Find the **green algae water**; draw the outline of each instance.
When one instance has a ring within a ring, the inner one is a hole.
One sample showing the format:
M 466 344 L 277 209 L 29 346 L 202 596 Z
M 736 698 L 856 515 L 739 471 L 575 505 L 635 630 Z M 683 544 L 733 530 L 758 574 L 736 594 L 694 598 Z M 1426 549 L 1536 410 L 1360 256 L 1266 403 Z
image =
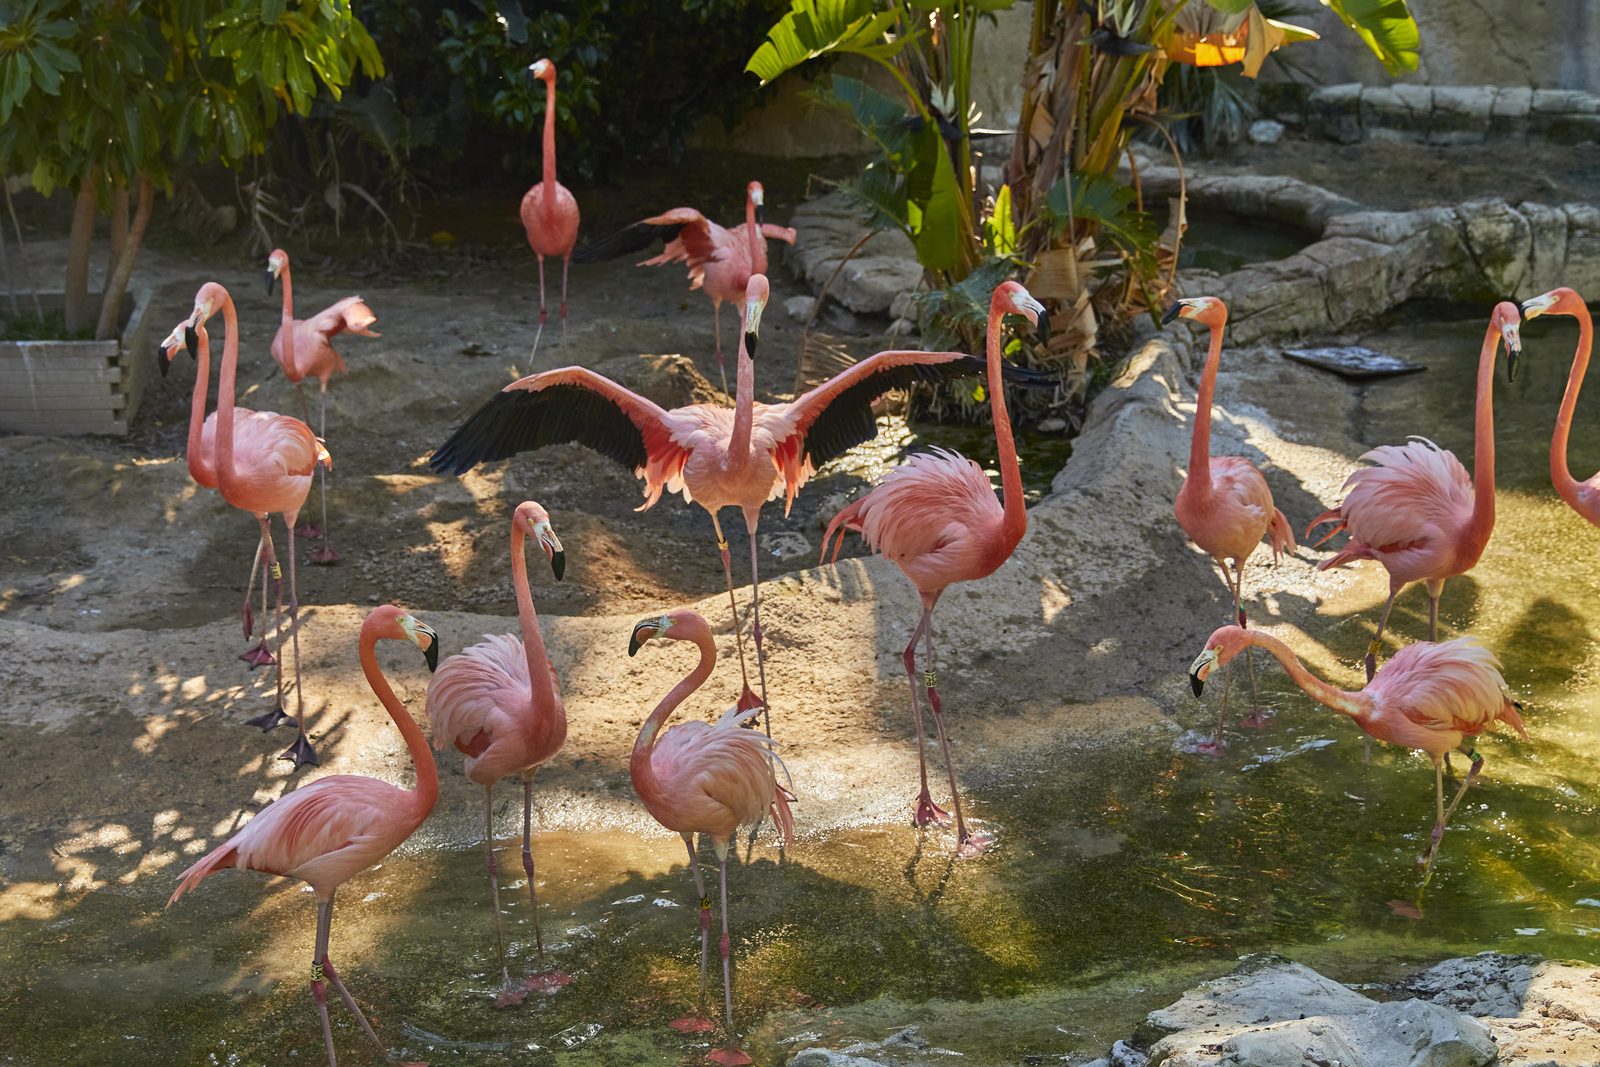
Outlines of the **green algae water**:
M 1600 535 L 1554 498 L 1546 468 L 1550 429 L 1576 334 L 1569 320 L 1551 318 L 1526 325 L 1527 368 L 1517 384 L 1496 383 L 1499 524 L 1478 569 L 1448 583 L 1441 611 L 1443 634 L 1474 633 L 1496 650 L 1525 711 L 1532 740 L 1488 739 L 1484 777 L 1454 818 L 1420 921 L 1396 913 L 1389 901 L 1413 897 L 1432 812 L 1432 769 L 1424 758 L 1378 745 L 1365 766 L 1358 732 L 1308 701 L 1271 662 L 1258 665 L 1263 701 L 1277 712 L 1266 730 L 1234 733 L 1222 758 L 1192 754 L 1173 734 L 1076 753 L 1037 773 L 971 765 L 971 802 L 978 818 L 1003 828 L 1003 847 L 981 862 L 951 863 L 948 835 L 920 836 L 904 827 L 858 829 L 799 844 L 780 859 L 768 836 L 730 871 L 739 984 L 736 1010 L 758 1064 L 784 1064 L 804 1044 L 880 1037 L 909 1022 L 974 1065 L 1100 1053 L 1148 1010 L 1247 951 L 1279 950 L 1345 981 L 1379 980 L 1400 967 L 1488 949 L 1594 960 L 1600 941 L 1600 817 L 1596 810 Z M 332 957 L 381 1034 L 402 1058 L 453 1064 L 691 1064 L 708 1049 L 663 1024 L 693 1007 L 698 951 L 692 887 L 677 840 L 603 831 L 541 834 L 538 843 L 545 937 L 575 981 L 558 995 L 499 1012 L 489 1004 L 497 977 L 480 848 L 411 846 L 343 889 L 335 913 Z M 322 1042 L 305 984 L 313 899 L 251 874 L 215 879 L 167 913 L 154 896 L 110 886 L 60 910 L 13 916 L 0 930 L 0 1063 L 321 1064 Z M 1427 373 L 1363 386 L 1360 437 L 1373 445 L 1421 431 L 1471 462 L 1473 383 L 1483 318 L 1381 329 L 1362 342 L 1427 364 Z M 1377 611 L 1330 603 L 1295 644 L 1352 664 L 1362 652 Z M 1579 406 L 1571 464 L 1580 477 L 1600 466 L 1600 385 Z M 502 894 L 519 970 L 531 964 L 527 898 L 519 878 L 505 877 Z M 1426 633 L 1426 595 L 1411 589 L 1399 600 L 1390 626 L 1407 641 Z M 374 1062 L 351 1016 L 332 1009 L 343 1063 Z M 1215 704 L 1173 710 L 1202 729 Z

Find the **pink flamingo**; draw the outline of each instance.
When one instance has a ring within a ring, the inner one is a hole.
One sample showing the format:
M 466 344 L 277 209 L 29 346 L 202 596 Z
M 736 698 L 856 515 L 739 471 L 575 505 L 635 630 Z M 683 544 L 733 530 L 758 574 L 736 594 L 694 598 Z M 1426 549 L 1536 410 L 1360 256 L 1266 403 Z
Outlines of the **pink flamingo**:
M 226 289 L 216 282 L 208 282 L 197 291 L 192 316 L 184 326 L 197 332 L 220 305 L 226 329 L 217 410 L 197 428 L 205 401 L 203 386 L 198 387 L 191 408 L 189 447 L 191 471 L 197 461 L 212 471 L 218 491 L 228 503 L 257 517 L 271 581 L 281 582 L 281 573 L 271 536 L 269 514 L 284 514 L 290 553 L 290 629 L 295 661 L 296 739 L 282 755 L 297 767 L 319 761 L 304 731 L 304 706 L 299 657 L 296 550 L 293 530 L 297 516 L 308 495 L 316 465 L 331 464 L 331 458 L 311 430 L 302 421 L 272 412 L 256 412 L 234 406 L 238 351 L 238 331 L 235 307 Z M 249 721 L 267 731 L 288 720 L 283 708 L 281 664 L 278 679 L 278 704 L 272 711 Z M 248 607 L 251 590 L 247 588 L 245 602 Z M 168 348 L 169 362 L 176 348 Z
M 1507 346 L 1508 380 L 1515 380 L 1521 355 L 1519 310 L 1515 304 L 1501 301 L 1494 309 L 1482 343 L 1476 389 L 1475 428 L 1475 475 L 1472 481 L 1455 455 L 1424 438 L 1414 437 L 1404 446 L 1381 446 L 1359 457 L 1374 465 L 1354 470 L 1346 481 L 1344 502 L 1313 519 L 1306 532 L 1326 523 L 1335 524 L 1319 545 L 1344 529 L 1350 537 L 1340 552 L 1316 565 L 1319 571 L 1364 558 L 1378 561 L 1390 575 L 1390 592 L 1375 636 L 1367 650 L 1365 665 L 1369 681 L 1373 676 L 1389 614 L 1400 591 L 1409 583 L 1423 580 L 1429 593 L 1429 641 L 1437 640 L 1437 607 L 1445 580 L 1470 570 L 1478 561 L 1492 533 L 1495 518 L 1494 451 L 1492 397 L 1496 355 L 1502 338 Z
M 1217 562 L 1234 599 L 1234 616 L 1241 627 L 1248 625 L 1242 603 L 1242 567 L 1264 538 L 1268 537 L 1275 565 L 1281 553 L 1295 549 L 1295 538 L 1286 518 L 1274 505 L 1271 492 L 1261 472 L 1249 461 L 1239 456 L 1210 457 L 1210 434 L 1212 407 L 1227 311 L 1223 300 L 1213 297 L 1180 298 L 1163 314 L 1163 325 L 1181 316 L 1208 326 L 1211 337 L 1197 397 L 1188 469 L 1174 505 L 1178 523 L 1191 539 Z M 1245 723 L 1258 726 L 1265 722 L 1257 699 L 1252 657 L 1247 653 L 1253 711 Z M 1214 740 L 1207 747 L 1216 751 L 1223 745 L 1223 717 L 1227 703 L 1225 694 Z
M 524 550 L 526 538 L 532 536 L 546 553 L 558 581 L 564 572 L 564 552 L 543 506 L 531 501 L 517 505 L 512 518 L 511 563 L 522 636 L 492 635 L 446 660 L 429 683 L 428 710 L 435 747 L 441 749 L 448 743 L 464 754 L 467 779 L 486 788 L 486 866 L 489 873 L 502 978 L 499 1006 L 519 1003 L 530 990 L 552 991 L 571 980 L 560 974 L 546 974 L 527 980 L 520 989 L 512 986 L 507 968 L 494 851 L 492 792 L 495 783 L 512 772 L 522 776 L 524 807 L 522 859 L 529 889 L 537 951 L 545 955 L 538 919 L 534 860 L 531 851 L 532 780 L 536 771 L 559 753 L 565 742 L 567 725 L 556 672 L 548 660 L 531 593 Z
M 1550 451 L 1550 468 L 1552 483 L 1563 500 L 1575 511 L 1592 524 L 1600 525 L 1600 473 L 1583 482 L 1578 482 L 1571 473 L 1567 461 L 1568 440 L 1580 390 L 1591 356 L 1593 333 L 1592 319 L 1583 298 L 1571 288 L 1561 287 L 1524 302 L 1521 307 L 1521 314 L 1528 320 L 1543 314 L 1570 315 L 1578 320 L 1579 336 L 1568 380 L 1558 412 Z
M 729 709 L 713 726 L 699 721 L 683 723 L 661 735 L 661 728 L 678 706 L 710 677 L 718 655 L 708 623 L 693 610 L 683 609 L 637 622 L 630 637 L 629 656 L 654 637 L 691 641 L 701 650 L 698 665 L 666 695 L 644 722 L 630 756 L 630 773 L 639 798 L 656 822 L 684 838 L 700 904 L 701 976 L 698 1014 L 670 1024 L 681 1032 L 706 1032 L 715 1026 L 705 1016 L 711 902 L 701 876 L 694 836 L 710 837 L 719 862 L 722 933 L 720 942 L 728 1045 L 707 1058 L 726 1067 L 751 1064 L 751 1058 L 735 1046 L 727 878 L 728 843 L 741 825 L 756 825 L 769 813 L 786 847 L 792 839 L 793 817 L 788 802 L 794 798 L 776 782 L 775 764 L 780 764 L 771 739 L 740 727 L 754 718 L 754 710 Z
M 760 706 L 769 731 L 760 615 L 756 534 L 762 503 L 783 494 L 786 515 L 797 493 L 819 466 L 877 434 L 871 403 L 884 392 L 922 382 L 946 381 L 982 370 L 983 362 L 958 352 L 886 351 L 863 360 L 789 403 L 771 405 L 754 402 L 754 362 L 761 316 L 769 293 L 765 276 L 753 275 L 746 289 L 745 331 L 739 348 L 735 408 L 698 404 L 668 411 L 584 367 L 567 367 L 528 376 L 505 387 L 465 421 L 433 455 L 429 464 L 436 472 L 462 474 L 480 462 L 504 459 L 520 452 L 565 442 L 581 442 L 627 467 L 645 481 L 643 511 L 656 503 L 665 488 L 704 508 L 711 517 L 725 574 L 745 682 L 740 701 L 741 711 Z M 762 693 L 758 699 L 749 687 L 733 586 L 729 549 L 718 520 L 719 509 L 732 506 L 742 510 L 750 541 L 755 645 Z
M 1018 282 L 1006 281 L 993 292 L 987 330 L 987 380 L 1005 504 L 997 502 L 989 478 L 977 463 L 946 450 L 915 454 L 889 472 L 871 492 L 844 508 L 832 519 L 824 535 L 822 553 L 825 558 L 831 541 L 836 560 L 847 529 L 861 533 L 873 550 L 894 562 L 917 588 L 923 611 L 902 656 L 910 686 L 919 757 L 921 789 L 911 825 L 947 824 L 949 815 L 932 801 L 928 783 L 922 717 L 916 677 L 916 645 L 923 639 L 927 664 L 923 680 L 949 777 L 960 855 L 983 853 L 993 842 L 988 834 L 970 834 L 964 821 L 935 679 L 932 616 L 939 597 L 950 584 L 987 577 L 1009 558 L 1026 531 L 1027 521 L 1019 465 L 1003 394 L 1002 321 L 1006 314 L 1020 314 L 1036 327 L 1049 328 L 1045 310 Z
M 539 326 L 533 348 L 535 355 L 547 318 L 544 267 L 545 256 L 560 256 L 563 262 L 562 293 L 560 309 L 563 345 L 565 344 L 567 309 L 567 275 L 580 224 L 579 208 L 571 192 L 558 181 L 556 175 L 555 127 L 556 113 L 556 70 L 549 58 L 541 58 L 528 68 L 534 78 L 544 80 L 546 89 L 542 152 L 542 180 L 531 187 L 521 201 L 520 214 L 529 243 L 538 258 L 540 293 Z
M 294 319 L 293 314 L 292 281 L 288 254 L 280 248 L 270 252 L 266 275 L 267 292 L 270 296 L 276 279 L 282 278 L 282 320 L 271 346 L 271 354 L 283 370 L 286 380 L 294 384 L 305 421 L 310 422 L 301 382 L 307 377 L 315 377 L 320 382 L 319 438 L 326 441 L 326 398 L 330 377 L 346 370 L 344 362 L 332 345 L 332 338 L 345 331 L 369 337 L 381 336 L 368 328 L 376 321 L 376 316 L 359 296 L 346 297 L 309 319 Z M 303 524 L 297 532 L 299 536 L 320 538 L 322 543 L 309 557 L 314 564 L 336 563 L 342 557 L 332 548 L 326 501 L 326 468 L 319 472 L 319 495 L 322 507 L 322 525 Z
M 746 305 L 746 291 L 751 276 L 768 274 L 767 239 L 773 239 L 795 244 L 796 230 L 763 222 L 764 192 L 760 181 L 751 181 L 748 185 L 745 223 L 725 228 L 709 220 L 694 208 L 680 207 L 638 222 L 583 250 L 574 257 L 579 264 L 593 262 L 647 247 L 658 239 L 666 242 L 662 252 L 638 265 L 653 266 L 681 262 L 686 265 L 691 289 L 703 289 L 713 303 L 717 359 L 723 392 L 728 391 L 720 335 L 720 312 L 723 302 L 735 303 L 743 316 Z
M 310 885 L 317 899 L 317 926 L 310 985 L 322 1028 L 330 1067 L 337 1067 L 326 999 L 326 983 L 330 983 L 385 1061 L 389 1054 L 340 978 L 328 954 L 333 899 L 339 885 L 385 858 L 419 827 L 434 807 L 438 794 L 438 775 L 422 731 L 393 691 L 377 663 L 375 651 L 378 640 L 406 640 L 420 647 L 431 670 L 437 663 L 437 635 L 430 627 L 390 604 L 369 612 L 360 632 L 359 656 L 366 679 L 403 735 L 416 771 L 416 789 L 408 790 L 374 778 L 355 775 L 329 775 L 298 788 L 268 805 L 235 835 L 183 872 L 168 906 L 212 874 L 229 867 L 300 879 Z
M 1422 883 L 1425 888 L 1448 820 L 1480 772 L 1484 762 L 1471 740 L 1498 721 L 1509 724 L 1525 739 L 1527 735 L 1518 704 L 1511 698 L 1494 655 L 1472 638 L 1464 637 L 1441 643 L 1416 643 L 1403 647 L 1357 692 L 1339 690 L 1312 675 L 1284 643 L 1269 635 L 1232 625 L 1216 629 L 1188 671 L 1197 698 L 1211 669 L 1226 664 L 1242 650 L 1256 645 L 1276 657 L 1295 683 L 1314 700 L 1351 719 L 1371 738 L 1426 752 L 1436 771 L 1436 818 Z M 1449 752 L 1458 749 L 1472 761 L 1469 772 L 1447 809 L 1443 797 L 1443 764 Z

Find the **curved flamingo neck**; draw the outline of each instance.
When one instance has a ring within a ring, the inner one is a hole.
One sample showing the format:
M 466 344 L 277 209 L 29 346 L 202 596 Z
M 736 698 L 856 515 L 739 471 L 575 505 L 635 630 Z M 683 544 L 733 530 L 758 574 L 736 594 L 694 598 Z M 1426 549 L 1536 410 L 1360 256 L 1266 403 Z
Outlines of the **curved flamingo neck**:
M 542 143 L 542 181 L 545 186 L 544 205 L 547 214 L 553 217 L 555 213 L 555 188 L 557 184 L 555 136 L 556 106 L 555 77 L 553 73 L 546 81 L 546 104 Z
M 210 359 L 208 332 L 203 324 L 196 327 L 198 350 L 196 354 L 196 379 L 192 393 L 190 418 L 186 449 L 187 466 L 192 479 L 203 487 L 216 488 L 215 457 L 203 453 L 202 435 L 209 389 Z
M 740 469 L 750 461 L 750 450 L 753 428 L 754 382 L 754 362 L 748 351 L 744 333 L 744 323 L 741 315 L 741 338 L 737 358 L 736 373 L 735 416 L 727 453 L 727 468 L 731 470 Z
M 661 794 L 660 785 L 654 774 L 652 759 L 653 749 L 662 726 L 687 697 L 703 685 L 712 672 L 716 658 L 715 644 L 708 628 L 702 628 L 692 638 L 700 651 L 700 660 L 694 669 L 672 688 L 649 716 L 641 728 L 630 757 L 630 774 L 641 799 L 647 801 Z
M 1481 553 L 1492 532 L 1495 519 L 1495 454 L 1492 401 L 1496 354 L 1501 335 L 1495 323 L 1491 321 L 1482 344 L 1476 387 L 1474 465 L 1474 502 L 1472 516 L 1467 532 L 1468 541 Z
M 533 708 L 542 715 L 562 715 L 552 683 L 548 658 L 531 593 L 525 554 L 526 535 L 519 524 L 514 522 L 511 541 L 513 579 L 520 623 L 527 662 Z
M 1212 408 L 1226 319 L 1224 313 L 1221 318 L 1209 323 L 1210 339 L 1197 397 L 1186 484 L 1192 484 L 1201 489 L 1208 489 L 1211 483 L 1209 463 Z
M 282 349 L 285 367 L 295 369 L 294 331 L 292 327 L 293 312 L 291 266 L 286 256 L 280 275 L 282 287 L 282 300 L 281 321 L 283 325 L 282 334 L 283 338 Z
M 222 309 L 225 326 L 225 342 L 220 372 L 217 416 L 215 464 L 220 489 L 227 491 L 236 474 L 234 463 L 234 421 L 236 377 L 238 354 L 238 332 L 236 311 L 230 296 L 222 289 Z
M 404 738 L 416 771 L 416 788 L 410 792 L 419 820 L 431 811 L 438 797 L 439 785 L 436 766 L 422 731 L 405 706 L 394 693 L 377 662 L 375 650 L 378 637 L 375 630 L 364 624 L 360 635 L 359 656 L 363 671 L 370 687 L 382 703 Z
M 748 232 L 751 264 L 751 273 L 767 274 L 767 253 L 766 242 L 756 218 L 756 206 L 753 198 L 747 194 L 746 215 L 746 227 Z
M 1003 513 L 1001 542 L 994 547 L 1001 562 L 1008 558 L 1025 533 L 1027 524 L 1026 508 L 1013 432 L 1005 402 L 1002 368 L 1002 323 L 1004 312 L 1000 307 L 992 307 L 987 330 L 987 383 L 998 452 L 998 462 L 1002 479 Z
M 1296 685 L 1315 700 L 1334 711 L 1360 721 L 1370 718 L 1373 698 L 1364 692 L 1351 692 L 1338 689 L 1312 674 L 1289 647 L 1279 640 L 1259 630 L 1246 631 L 1248 644 L 1262 648 L 1277 659 Z
M 1578 500 L 1579 483 L 1570 472 L 1567 460 L 1568 441 L 1581 386 L 1586 373 L 1592 351 L 1593 323 L 1586 305 L 1581 300 L 1573 300 L 1576 306 L 1572 313 L 1579 323 L 1579 339 L 1566 386 L 1556 420 L 1550 455 L 1550 469 L 1552 481 L 1559 495 L 1574 509 L 1579 509 Z

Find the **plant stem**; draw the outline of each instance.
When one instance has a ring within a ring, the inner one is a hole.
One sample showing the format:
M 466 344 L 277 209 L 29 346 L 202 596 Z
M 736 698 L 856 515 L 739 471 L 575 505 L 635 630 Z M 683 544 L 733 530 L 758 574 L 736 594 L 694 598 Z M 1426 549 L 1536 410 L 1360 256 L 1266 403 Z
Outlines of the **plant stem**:
M 124 253 L 119 258 L 115 276 L 107 279 L 95 339 L 108 339 L 116 328 L 121 299 L 129 280 L 152 210 L 154 189 L 149 180 L 141 175 L 137 205 L 128 234 Z

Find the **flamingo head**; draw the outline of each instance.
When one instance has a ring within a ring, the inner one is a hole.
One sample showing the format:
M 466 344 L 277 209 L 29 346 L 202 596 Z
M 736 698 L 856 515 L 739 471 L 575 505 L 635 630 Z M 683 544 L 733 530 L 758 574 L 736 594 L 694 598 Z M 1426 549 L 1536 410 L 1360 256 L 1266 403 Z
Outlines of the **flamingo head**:
M 1249 632 L 1238 626 L 1225 626 L 1214 631 L 1208 639 L 1205 647 L 1189 667 L 1189 675 L 1194 694 L 1198 697 L 1202 694 L 1205 679 L 1215 667 L 1225 665 L 1249 644 Z
M 1043 340 L 1049 340 L 1049 319 L 1047 309 L 1017 281 L 1006 281 L 996 288 L 992 297 L 992 309 L 1004 314 L 1016 314 L 1026 318 Z
M 288 255 L 280 248 L 272 251 L 269 255 L 265 274 L 266 290 L 269 297 L 273 292 L 275 283 L 279 275 L 288 267 Z
M 422 651 L 430 671 L 436 670 L 438 660 L 438 635 L 430 626 L 393 604 L 376 607 L 371 611 L 363 625 L 363 632 L 370 630 L 377 639 L 410 641 Z
M 1192 319 L 1204 325 L 1218 327 L 1225 323 L 1227 315 L 1227 307 L 1219 297 L 1203 297 L 1180 298 L 1167 308 L 1161 319 L 1162 325 L 1166 325 L 1178 318 Z
M 747 187 L 747 193 L 750 204 L 753 205 L 755 219 L 758 225 L 764 224 L 764 189 L 759 181 L 750 181 Z
M 1498 329 L 1505 343 L 1507 358 L 1507 380 L 1514 382 L 1518 376 L 1522 359 L 1522 347 L 1520 339 L 1521 314 L 1516 304 L 1509 301 L 1501 301 L 1495 306 L 1491 319 L 1491 326 Z
M 744 347 L 746 352 L 752 359 L 757 350 L 761 317 L 770 293 L 768 281 L 764 274 L 752 274 L 747 283 L 745 304 Z
M 554 531 L 547 512 L 541 505 L 533 501 L 527 501 L 518 505 L 514 512 L 513 525 L 526 536 L 533 537 L 545 552 L 555 578 L 559 581 L 563 578 L 565 561 L 563 546 Z
M 710 636 L 709 627 L 701 616 L 691 609 L 679 609 L 660 615 L 640 620 L 633 628 L 629 643 L 629 656 L 634 656 L 645 643 L 656 637 L 665 637 L 676 640 L 692 640 Z
M 187 350 L 192 359 L 196 359 L 197 333 L 192 317 L 177 324 L 165 339 L 160 344 L 158 355 L 158 367 L 163 378 L 167 375 L 171 361 L 175 358 L 180 347 Z
M 1520 309 L 1522 318 L 1526 321 L 1547 313 L 1570 315 L 1575 315 L 1583 305 L 1582 299 L 1576 291 L 1568 287 L 1559 287 L 1539 296 L 1523 302 Z
M 541 79 L 547 82 L 553 82 L 555 78 L 555 70 L 552 62 L 547 58 L 541 58 L 527 68 L 531 76 L 536 79 Z
M 196 292 L 190 324 L 196 327 L 203 325 L 230 298 L 227 290 L 217 282 L 207 282 Z

